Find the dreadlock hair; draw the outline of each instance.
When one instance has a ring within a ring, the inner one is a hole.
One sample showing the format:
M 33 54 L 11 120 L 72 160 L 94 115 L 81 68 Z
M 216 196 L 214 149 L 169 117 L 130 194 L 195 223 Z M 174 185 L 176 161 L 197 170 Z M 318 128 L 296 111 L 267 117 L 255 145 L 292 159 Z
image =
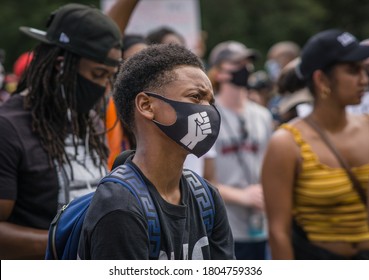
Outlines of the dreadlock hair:
M 65 145 L 64 141 L 69 133 L 83 139 L 88 138 L 89 151 L 94 164 L 97 166 L 105 163 L 108 155 L 108 150 L 104 141 L 104 131 L 97 131 L 96 125 L 101 113 L 101 105 L 96 107 L 97 113 L 94 117 L 87 114 L 78 114 L 76 110 L 76 84 L 78 68 L 80 57 L 55 45 L 41 43 L 34 49 L 34 58 L 27 69 L 25 74 L 20 82 L 16 92 L 19 93 L 27 89 L 28 93 L 25 98 L 24 106 L 31 111 L 32 119 L 32 130 L 40 136 L 42 145 L 48 154 L 51 165 L 54 159 L 60 164 L 69 162 L 65 152 Z M 63 67 L 59 70 L 55 67 L 60 56 L 64 56 Z M 72 137 L 76 156 L 78 144 L 74 136 Z M 97 153 L 98 161 L 96 158 Z

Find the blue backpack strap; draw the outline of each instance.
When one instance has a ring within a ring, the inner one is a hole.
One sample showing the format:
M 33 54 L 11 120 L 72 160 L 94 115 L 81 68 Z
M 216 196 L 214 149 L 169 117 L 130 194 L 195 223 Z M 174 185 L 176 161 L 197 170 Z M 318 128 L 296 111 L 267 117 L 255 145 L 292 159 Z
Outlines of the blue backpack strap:
M 197 201 L 199 208 L 201 212 L 202 219 L 207 231 L 207 235 L 210 236 L 212 232 L 214 226 L 215 214 L 215 206 L 213 198 L 208 185 L 203 178 L 196 173 L 188 169 L 184 169 L 183 174 L 189 185 L 191 190 L 195 197 Z
M 160 223 L 156 208 L 146 185 L 144 181 L 138 171 L 129 163 L 125 163 L 124 165 L 121 165 L 116 168 L 108 175 L 103 178 L 99 183 L 109 182 L 113 182 L 118 183 L 122 185 L 128 189 L 137 199 L 140 205 L 145 213 L 146 219 L 148 223 L 148 231 L 150 243 L 150 250 L 149 255 L 151 259 L 158 259 L 160 251 L 161 232 Z
M 73 200 L 68 204 L 63 206 L 58 212 L 51 223 L 49 229 L 48 243 L 46 251 L 45 259 L 50 260 L 67 259 L 69 260 L 77 258 L 77 253 L 79 241 L 79 236 L 80 236 L 84 219 L 94 193 L 92 192 Z

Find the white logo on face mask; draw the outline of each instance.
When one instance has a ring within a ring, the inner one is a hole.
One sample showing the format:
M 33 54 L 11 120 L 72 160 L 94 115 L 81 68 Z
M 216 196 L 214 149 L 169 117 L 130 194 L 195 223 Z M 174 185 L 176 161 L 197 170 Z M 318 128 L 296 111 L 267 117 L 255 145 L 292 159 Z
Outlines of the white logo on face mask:
M 204 112 L 192 114 L 193 115 L 188 116 L 188 132 L 180 141 L 190 149 L 192 150 L 196 145 L 199 142 L 205 139 L 208 135 L 212 133 L 210 121 L 207 112 L 204 111 Z

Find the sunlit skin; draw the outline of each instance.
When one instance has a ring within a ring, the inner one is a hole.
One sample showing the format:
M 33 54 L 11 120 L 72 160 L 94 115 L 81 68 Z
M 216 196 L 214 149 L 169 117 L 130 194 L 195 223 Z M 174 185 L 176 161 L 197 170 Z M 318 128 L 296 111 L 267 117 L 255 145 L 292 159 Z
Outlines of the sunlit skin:
M 332 91 L 337 97 L 337 102 L 343 106 L 359 104 L 366 88 L 368 84 L 368 77 L 364 67 L 364 62 L 359 62 L 357 63 L 345 63 L 339 64 L 335 67 L 331 84 Z

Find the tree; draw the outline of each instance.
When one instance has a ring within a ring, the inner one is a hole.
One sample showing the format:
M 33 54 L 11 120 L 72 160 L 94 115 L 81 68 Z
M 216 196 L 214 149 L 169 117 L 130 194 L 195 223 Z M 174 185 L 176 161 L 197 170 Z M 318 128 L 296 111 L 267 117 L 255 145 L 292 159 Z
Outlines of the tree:
M 335 27 L 350 31 L 360 39 L 369 38 L 369 18 L 366 13 L 369 9 L 369 0 L 351 0 L 348 5 L 347 0 L 268 0 L 264 1 L 256 0 L 199 0 L 201 11 L 202 27 L 208 34 L 207 53 L 219 42 L 231 39 L 241 41 L 249 47 L 257 49 L 263 54 L 262 60 L 265 59 L 265 55 L 269 47 L 274 43 L 281 40 L 292 40 L 302 46 L 311 35 L 324 29 Z M 16 58 L 23 52 L 32 48 L 37 42 L 20 33 L 18 28 L 23 25 L 43 29 L 47 18 L 51 11 L 64 4 L 72 2 L 65 0 L 56 0 L 52 1 L 42 0 L 2 0 L 0 12 L 0 48 L 5 49 L 7 56 L 5 64 L 7 71 L 11 71 L 12 65 Z M 75 2 L 100 6 L 100 0 L 76 0 Z
M 218 43 L 222 41 L 231 39 L 243 42 L 246 46 L 257 49 L 265 56 L 269 47 L 277 41 L 286 40 L 291 40 L 302 46 L 303 46 L 307 39 L 315 33 L 328 28 L 338 28 L 352 32 L 360 40 L 365 38 L 369 38 L 369 18 L 366 13 L 369 9 L 369 1 L 365 0 L 351 0 L 349 6 L 347 0 L 269 0 L 265 1 L 255 0 L 234 0 L 230 1 L 218 0 L 200 0 L 203 27 L 208 33 L 208 53 Z
M 70 3 L 72 1 L 62 0 L 56 0 L 52 1 L 42 0 L 19 0 L 15 1 L 9 0 L 1 0 L 0 17 L 0 48 L 4 49 L 6 53 L 5 68 L 7 72 L 11 72 L 13 64 L 17 57 L 24 52 L 32 49 L 37 43 L 37 41 L 22 34 L 19 30 L 19 26 L 28 26 L 44 30 L 49 15 L 53 11 L 64 4 Z M 79 0 L 75 2 L 86 4 L 91 4 L 99 7 L 99 0 Z

